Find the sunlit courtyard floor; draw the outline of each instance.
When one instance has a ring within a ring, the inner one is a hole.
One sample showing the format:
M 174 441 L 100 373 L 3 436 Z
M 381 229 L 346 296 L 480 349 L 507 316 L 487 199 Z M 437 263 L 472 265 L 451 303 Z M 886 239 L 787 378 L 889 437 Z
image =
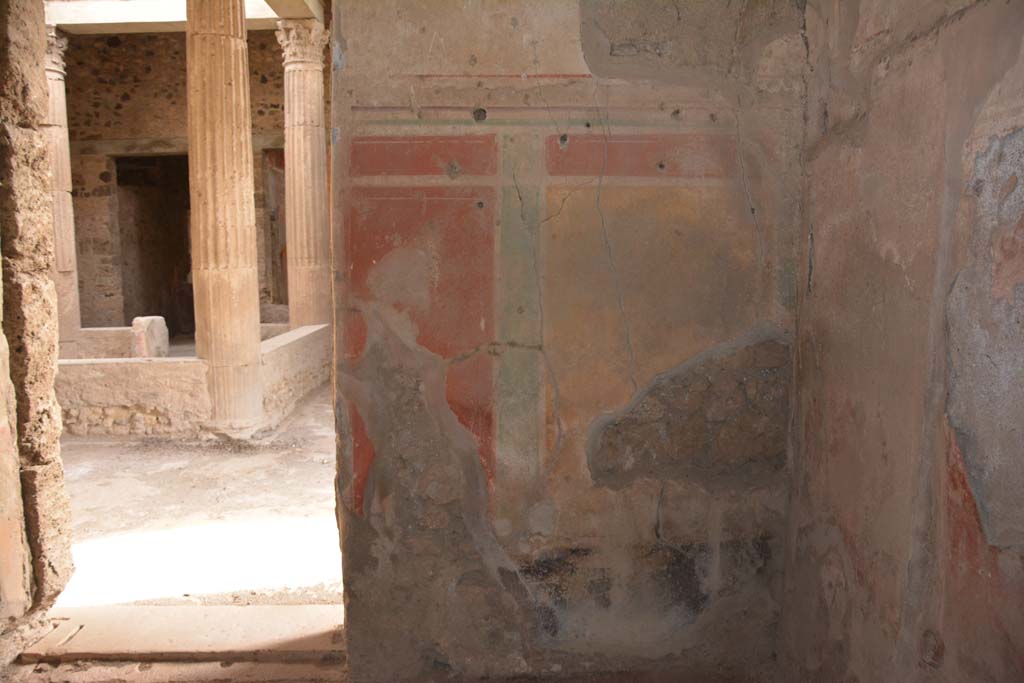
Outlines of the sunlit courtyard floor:
M 254 446 L 230 446 L 218 443 L 121 439 L 104 437 L 64 437 L 62 449 L 73 513 L 73 554 L 76 570 L 56 607 L 129 604 L 158 605 L 341 604 L 341 562 L 334 504 L 334 430 L 329 388 L 325 385 L 306 398 L 277 434 Z

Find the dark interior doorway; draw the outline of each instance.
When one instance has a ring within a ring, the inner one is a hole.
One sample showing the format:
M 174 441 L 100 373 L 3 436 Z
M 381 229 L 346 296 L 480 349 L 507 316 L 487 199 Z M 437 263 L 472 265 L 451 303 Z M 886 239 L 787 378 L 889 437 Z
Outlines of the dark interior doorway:
M 264 199 L 268 222 L 266 239 L 270 265 L 269 282 L 271 302 L 277 304 L 288 304 L 287 284 L 285 190 L 285 158 L 283 149 L 268 149 L 264 151 Z
M 155 156 L 151 157 L 125 157 L 117 159 L 118 195 L 118 216 L 121 244 L 125 324 L 130 324 L 134 317 L 159 315 L 164 317 L 172 336 L 193 333 L 195 328 L 190 270 L 188 160 L 186 156 Z

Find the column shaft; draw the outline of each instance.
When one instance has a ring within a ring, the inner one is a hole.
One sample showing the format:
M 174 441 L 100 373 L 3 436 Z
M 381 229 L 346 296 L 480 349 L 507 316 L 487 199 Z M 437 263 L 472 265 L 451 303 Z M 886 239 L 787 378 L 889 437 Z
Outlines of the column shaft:
M 252 430 L 260 424 L 263 412 L 260 367 L 260 329 L 248 58 L 244 17 L 244 0 L 187 0 L 187 64 L 192 263 L 195 304 L 197 354 L 207 361 L 213 426 L 228 432 Z
M 55 261 L 53 276 L 58 296 L 58 326 L 61 357 L 75 357 L 81 322 L 74 220 L 72 198 L 70 151 L 66 97 L 64 54 L 68 41 L 54 27 L 47 27 L 48 41 L 46 72 L 49 91 L 49 102 L 47 118 L 44 124 L 52 167 L 51 188 L 53 207 Z
M 289 310 L 291 327 L 331 322 L 333 308 L 331 295 L 330 250 L 327 195 L 327 161 L 323 69 L 323 52 L 328 36 L 322 25 L 314 20 L 288 20 L 279 22 L 278 38 L 284 50 L 285 162 L 286 226 Z

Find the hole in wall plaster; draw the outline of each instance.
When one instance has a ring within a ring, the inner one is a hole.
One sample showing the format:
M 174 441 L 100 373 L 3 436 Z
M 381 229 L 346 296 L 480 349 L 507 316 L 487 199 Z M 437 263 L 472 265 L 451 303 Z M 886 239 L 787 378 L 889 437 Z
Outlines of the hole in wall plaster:
M 474 121 L 478 122 L 482 122 L 486 120 L 488 115 L 487 110 L 483 108 L 476 108 L 472 114 Z
M 935 631 L 928 629 L 922 635 L 920 648 L 921 654 L 920 659 L 921 663 L 931 668 L 936 669 L 941 668 L 944 660 L 945 648 L 944 642 L 941 636 Z
M 567 149 L 569 139 L 568 135 L 563 133 L 559 138 L 559 145 L 562 150 Z

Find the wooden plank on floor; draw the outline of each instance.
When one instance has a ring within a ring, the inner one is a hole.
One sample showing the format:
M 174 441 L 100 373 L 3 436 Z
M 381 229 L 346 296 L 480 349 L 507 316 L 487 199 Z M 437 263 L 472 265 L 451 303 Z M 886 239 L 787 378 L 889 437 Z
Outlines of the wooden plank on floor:
M 189 662 L 217 661 L 310 662 L 344 660 L 344 641 L 341 621 L 343 612 L 340 605 L 263 606 L 114 606 L 60 609 L 50 613 L 57 627 L 24 652 L 20 659 L 23 663 L 84 661 Z

